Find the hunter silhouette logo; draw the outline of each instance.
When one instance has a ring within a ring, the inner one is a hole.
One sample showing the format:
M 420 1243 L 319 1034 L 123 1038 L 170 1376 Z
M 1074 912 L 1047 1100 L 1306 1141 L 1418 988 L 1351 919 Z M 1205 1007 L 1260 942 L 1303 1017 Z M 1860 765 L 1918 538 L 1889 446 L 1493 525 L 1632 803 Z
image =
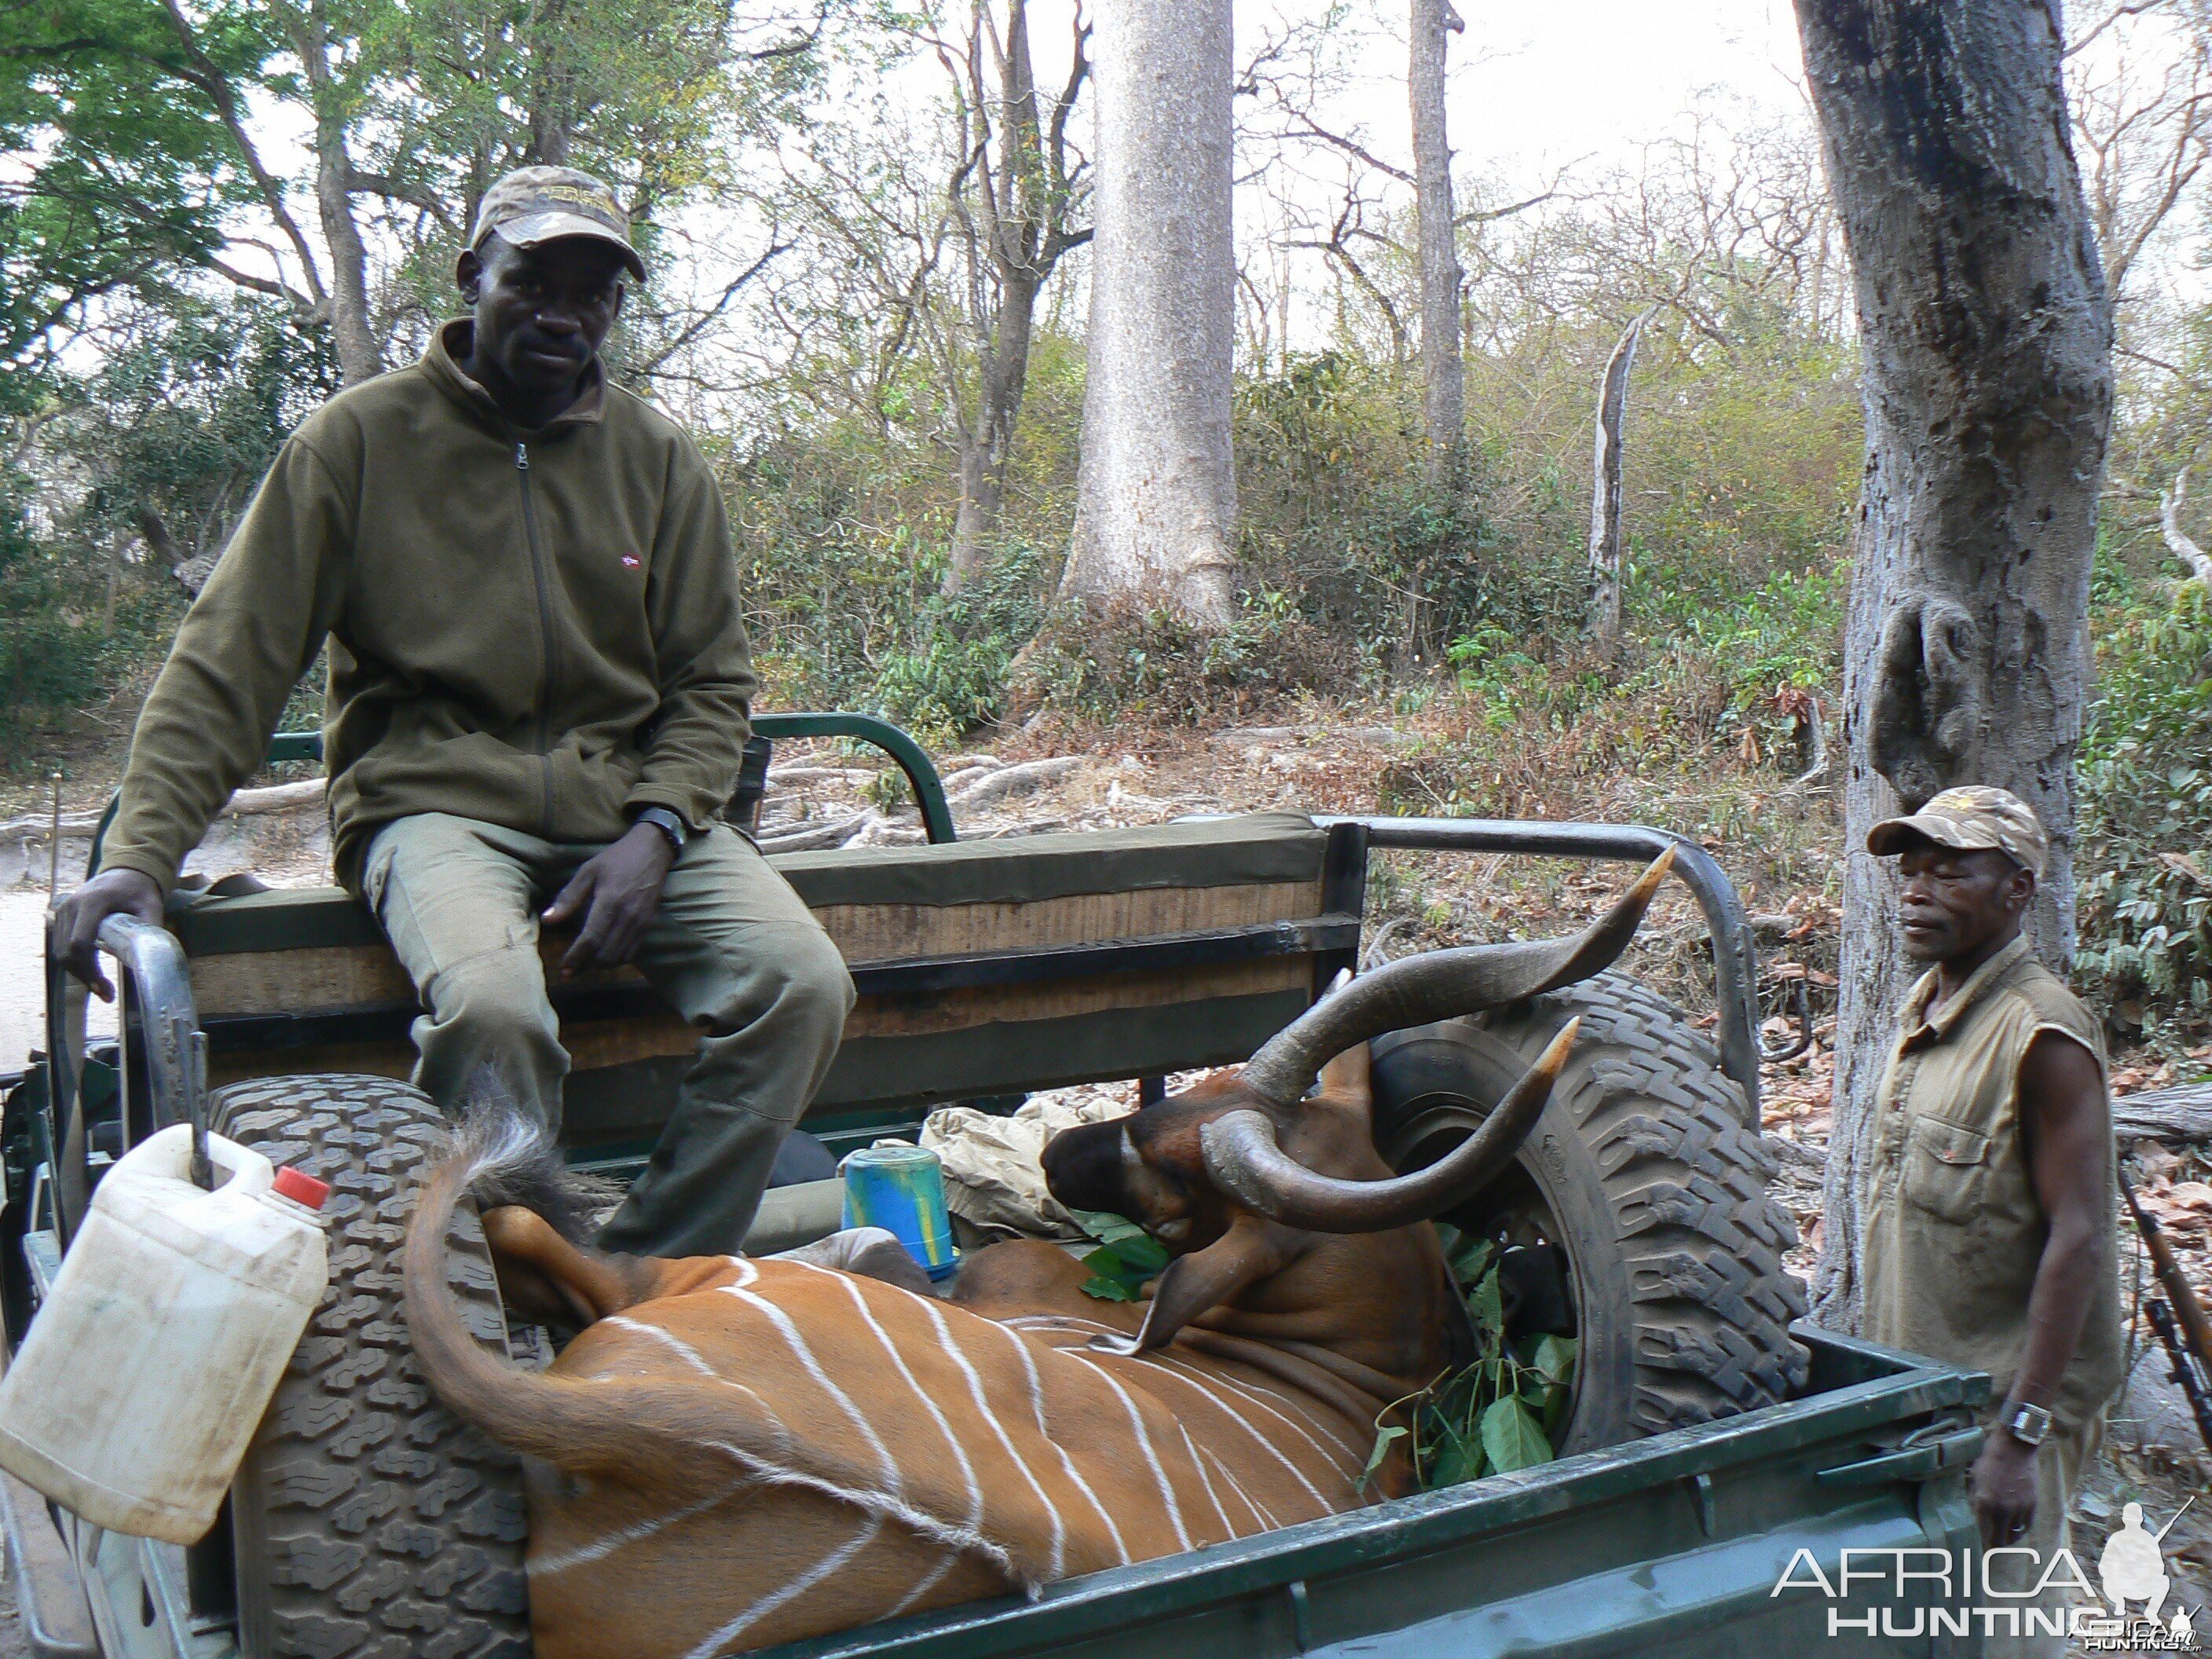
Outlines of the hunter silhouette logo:
M 2142 1504 L 2131 1501 L 2123 1507 L 2121 1528 L 2110 1535 L 2099 1559 L 2099 1574 L 2103 1596 L 2115 1615 L 2107 1628 L 2084 1620 L 2079 1630 L 2089 1651 L 2106 1650 L 2106 1639 L 2138 1645 L 2141 1624 L 2163 1632 L 2165 1639 L 2151 1643 L 2152 1651 L 2188 1651 L 2196 1649 L 2194 1622 L 2188 1607 L 2179 1607 L 2168 1621 L 2159 1619 L 2172 1587 L 2160 1547 L 2166 1535 L 2196 1501 L 2193 1496 L 2154 1534 L 2145 1528 Z M 2133 1601 L 2143 1604 L 2137 1621 L 2130 1621 L 2127 1605 Z
M 2097 1559 L 2097 1583 L 2094 1585 L 2070 1549 L 2060 1548 L 2045 1558 L 2026 1547 L 1954 1552 L 1938 1548 L 1845 1549 L 1832 1578 L 1808 1548 L 1799 1547 L 1770 1594 L 1817 1588 L 1827 1599 L 1827 1633 L 1912 1638 L 1925 1635 L 2072 1636 L 2082 1653 L 2196 1653 L 2201 1650 L 2191 1609 L 2178 1606 L 2169 1618 L 2160 1618 L 2174 1589 L 2161 1550 L 2164 1538 L 2196 1501 L 2193 1497 L 2155 1533 L 2148 1528 L 2140 1503 L 2124 1504 L 2119 1528 L 2109 1536 Z M 2081 1604 L 2069 1607 L 2036 1604 L 2050 1589 L 2069 1589 Z M 1993 1564 L 2003 1558 L 2011 1563 L 2001 1589 L 1992 1584 Z M 1856 1613 L 1835 1604 L 1853 1601 L 1874 1604 Z M 2029 1568 L 2024 1579 L 2015 1571 L 2023 1559 Z

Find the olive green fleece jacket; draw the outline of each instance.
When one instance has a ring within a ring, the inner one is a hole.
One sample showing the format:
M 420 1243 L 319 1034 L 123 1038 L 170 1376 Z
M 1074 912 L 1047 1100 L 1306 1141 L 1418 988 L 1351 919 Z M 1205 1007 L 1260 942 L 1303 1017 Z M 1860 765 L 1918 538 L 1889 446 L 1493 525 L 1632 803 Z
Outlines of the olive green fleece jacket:
M 471 325 L 447 324 L 421 362 L 346 391 L 309 417 L 285 444 L 181 629 L 138 721 L 102 865 L 140 870 L 166 888 L 229 795 L 261 763 L 290 691 L 329 640 L 325 746 L 337 877 L 353 887 L 368 839 L 380 824 L 419 812 L 447 812 L 569 843 L 616 840 L 639 808 L 660 805 L 702 828 L 732 793 L 754 689 L 725 507 L 710 468 L 682 429 L 597 373 L 577 405 L 544 429 L 518 433 L 462 371 Z

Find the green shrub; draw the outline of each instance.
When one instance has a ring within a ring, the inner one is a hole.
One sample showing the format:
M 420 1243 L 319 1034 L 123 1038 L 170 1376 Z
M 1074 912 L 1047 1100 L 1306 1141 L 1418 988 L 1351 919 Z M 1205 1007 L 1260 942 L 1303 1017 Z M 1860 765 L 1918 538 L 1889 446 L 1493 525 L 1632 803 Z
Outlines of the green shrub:
M 1188 619 L 1163 609 L 1133 607 L 1100 612 L 1081 605 L 1066 607 L 1048 617 L 1023 659 L 1024 690 L 1054 708 L 1103 721 L 1125 716 L 1186 725 L 1237 717 L 1304 691 L 1340 692 L 1351 688 L 1353 665 L 1338 644 L 1298 614 L 1293 601 L 1281 593 L 1246 594 L 1240 614 L 1227 630 L 1216 634 L 1200 633 Z
M 2212 1023 L 2212 593 L 2192 581 L 2169 606 L 2124 611 L 2099 641 L 2100 690 L 2087 723 L 2081 769 L 2079 981 L 2094 991 L 2115 1024 L 2151 1038 L 2179 1036 Z
M 932 740 L 949 743 L 980 726 L 996 720 L 1005 711 L 1009 672 L 1016 654 L 1036 631 L 1042 614 L 1040 573 L 1046 561 L 1038 549 L 1019 546 L 1007 550 L 957 596 L 949 599 L 934 592 L 921 602 L 904 645 L 884 653 L 862 698 L 863 705 Z

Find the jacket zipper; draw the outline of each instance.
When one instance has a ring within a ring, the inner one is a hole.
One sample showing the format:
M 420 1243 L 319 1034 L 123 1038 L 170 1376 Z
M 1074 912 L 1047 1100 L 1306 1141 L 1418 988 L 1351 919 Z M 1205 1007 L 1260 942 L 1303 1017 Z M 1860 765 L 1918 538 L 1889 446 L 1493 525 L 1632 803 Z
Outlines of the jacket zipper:
M 550 836 L 553 825 L 554 805 L 550 753 L 552 699 L 559 667 L 558 647 L 552 623 L 549 582 L 534 510 L 526 444 L 518 438 L 514 446 L 526 540 L 531 560 L 540 625 L 543 678 L 536 730 L 536 748 L 540 759 L 543 833 Z

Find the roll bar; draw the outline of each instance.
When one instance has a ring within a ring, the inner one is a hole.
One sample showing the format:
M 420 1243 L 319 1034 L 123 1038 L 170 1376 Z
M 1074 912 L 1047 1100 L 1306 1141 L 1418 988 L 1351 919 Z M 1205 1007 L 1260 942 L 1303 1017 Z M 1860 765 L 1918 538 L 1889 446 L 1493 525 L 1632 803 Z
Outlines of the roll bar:
M 1722 1068 L 1742 1090 L 1751 1126 L 1759 1123 L 1760 1049 L 1758 1036 L 1756 946 L 1740 899 L 1724 871 L 1702 846 L 1675 833 L 1650 826 L 1475 819 L 1345 817 L 1316 817 L 1321 825 L 1360 825 L 1369 848 L 1490 853 L 1646 863 L 1672 848 L 1676 855 L 1672 872 L 1687 886 L 1704 915 L 1712 943 Z
M 957 839 L 941 782 L 927 754 L 908 733 L 878 716 L 846 713 L 792 712 L 754 714 L 750 722 L 753 733 L 764 738 L 843 737 L 861 740 L 884 750 L 898 765 L 912 789 L 929 843 L 951 843 Z M 322 760 L 322 735 L 318 732 L 279 732 L 271 738 L 266 763 Z M 120 796 L 111 796 L 95 828 L 88 856 L 87 878 L 98 872 L 106 833 L 116 814 Z

